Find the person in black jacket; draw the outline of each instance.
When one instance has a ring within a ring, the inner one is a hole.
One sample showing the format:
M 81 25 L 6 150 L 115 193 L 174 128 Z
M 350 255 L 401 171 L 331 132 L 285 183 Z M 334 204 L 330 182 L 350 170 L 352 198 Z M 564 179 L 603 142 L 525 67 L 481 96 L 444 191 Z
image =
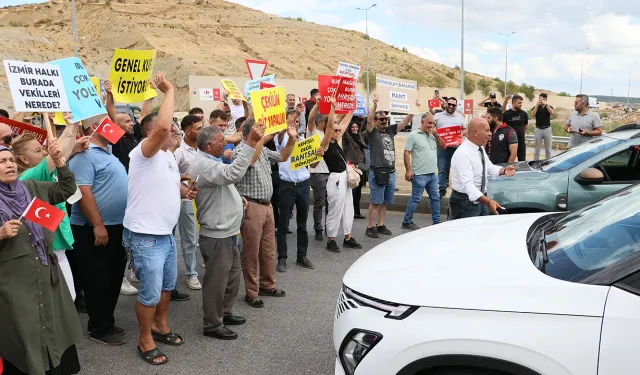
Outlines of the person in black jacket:
M 354 212 L 354 218 L 358 219 L 362 219 L 366 218 L 360 213 L 361 188 L 366 184 L 367 179 L 365 174 L 366 164 L 365 150 L 366 146 L 359 130 L 359 126 L 355 119 L 351 121 L 347 131 L 342 134 L 342 144 L 348 162 L 357 166 L 363 172 L 363 176 L 361 177 L 359 186 L 353 189 L 352 189 Z

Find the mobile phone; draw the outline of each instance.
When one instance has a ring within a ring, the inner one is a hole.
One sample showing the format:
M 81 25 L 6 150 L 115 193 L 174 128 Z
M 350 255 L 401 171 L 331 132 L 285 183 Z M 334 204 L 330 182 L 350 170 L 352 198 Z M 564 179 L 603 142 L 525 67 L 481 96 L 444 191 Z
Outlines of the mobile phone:
M 199 175 L 197 175 L 195 180 L 192 181 L 189 187 L 187 194 L 191 193 L 195 187 L 198 181 L 199 177 Z
M 501 214 L 507 214 L 507 209 L 506 209 L 502 207 L 498 207 L 497 210 L 498 213 Z
M 439 89 L 435 89 L 435 91 L 434 91 L 436 95 L 439 94 Z

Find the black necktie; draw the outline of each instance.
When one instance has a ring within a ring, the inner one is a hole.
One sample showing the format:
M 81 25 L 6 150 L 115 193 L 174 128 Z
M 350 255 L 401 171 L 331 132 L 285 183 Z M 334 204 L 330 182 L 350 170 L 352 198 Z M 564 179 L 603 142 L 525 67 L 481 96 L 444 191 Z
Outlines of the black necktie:
M 485 194 L 485 190 L 486 182 L 485 183 L 486 175 L 486 168 L 484 154 L 481 146 L 478 149 L 479 151 L 482 164 L 482 174 L 481 193 L 484 194 Z

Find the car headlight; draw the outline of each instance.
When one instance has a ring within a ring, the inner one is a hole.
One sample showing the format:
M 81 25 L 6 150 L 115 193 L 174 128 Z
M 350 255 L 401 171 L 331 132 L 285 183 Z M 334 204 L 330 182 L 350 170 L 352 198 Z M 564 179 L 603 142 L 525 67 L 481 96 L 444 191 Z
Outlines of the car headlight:
M 396 303 L 384 301 L 358 293 L 343 285 L 343 291 L 346 296 L 356 301 L 361 305 L 367 306 L 387 313 L 384 318 L 387 318 L 397 320 L 401 320 L 406 318 L 418 309 L 418 306 L 403 305 Z
M 353 375 L 357 366 L 364 358 L 382 338 L 382 334 L 374 332 L 354 329 L 346 336 L 342 344 L 339 352 L 342 365 L 347 375 Z

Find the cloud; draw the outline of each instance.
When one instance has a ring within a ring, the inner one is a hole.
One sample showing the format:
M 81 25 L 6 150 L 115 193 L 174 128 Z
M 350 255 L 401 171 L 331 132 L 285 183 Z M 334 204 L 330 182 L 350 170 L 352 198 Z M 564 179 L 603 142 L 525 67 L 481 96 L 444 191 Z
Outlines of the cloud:
M 483 42 L 481 46 L 483 51 L 489 53 L 503 52 L 504 51 L 502 46 L 497 43 L 493 42 Z
M 371 21 L 368 21 L 368 29 L 369 35 L 373 38 L 380 40 L 384 40 L 386 37 L 386 32 L 384 27 L 375 23 Z M 364 19 L 359 21 L 358 21 L 341 25 L 340 28 L 362 32 L 364 34 L 367 28 L 367 23 Z
M 434 50 L 429 48 L 420 47 L 412 46 L 403 46 L 407 48 L 408 52 L 427 60 L 429 60 L 440 63 L 443 63 L 442 57 Z

